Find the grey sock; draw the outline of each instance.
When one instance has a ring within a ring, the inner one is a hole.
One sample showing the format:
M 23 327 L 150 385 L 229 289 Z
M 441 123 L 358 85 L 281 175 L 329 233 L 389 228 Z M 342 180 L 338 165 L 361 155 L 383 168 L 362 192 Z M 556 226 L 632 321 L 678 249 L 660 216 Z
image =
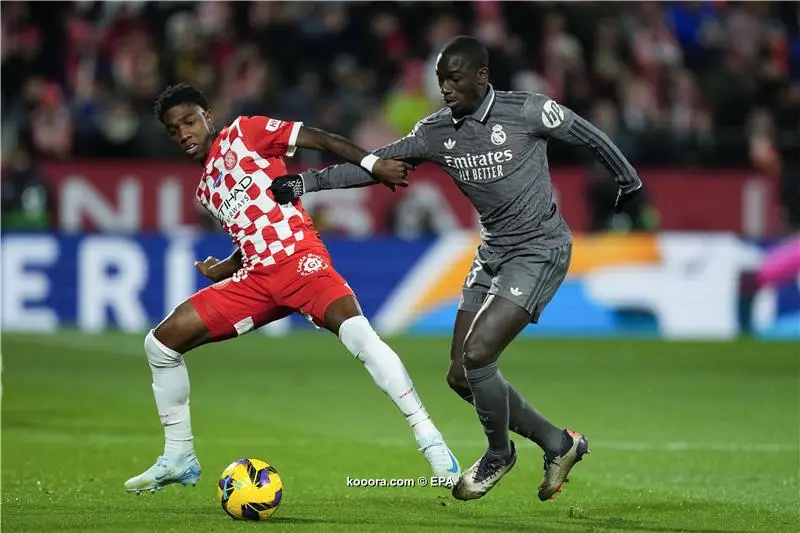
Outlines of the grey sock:
M 509 406 L 509 429 L 517 434 L 534 442 L 541 447 L 544 452 L 552 454 L 560 452 L 563 430 L 555 426 L 539 413 L 509 384 L 508 388 Z M 473 392 L 468 388 L 464 389 L 454 389 L 458 395 L 467 402 L 474 405 Z
M 509 423 L 509 388 L 507 383 L 499 372 L 496 362 L 479 369 L 467 369 L 466 375 L 471 390 L 476 411 L 482 424 L 489 443 L 488 454 L 498 457 L 507 457 L 511 454 L 511 450 L 508 431 Z
M 512 388 L 509 383 L 508 387 L 509 397 L 510 429 L 521 436 L 530 439 L 542 448 L 545 453 L 555 453 L 560 451 L 563 430 L 555 426 L 528 404 L 523 397 Z

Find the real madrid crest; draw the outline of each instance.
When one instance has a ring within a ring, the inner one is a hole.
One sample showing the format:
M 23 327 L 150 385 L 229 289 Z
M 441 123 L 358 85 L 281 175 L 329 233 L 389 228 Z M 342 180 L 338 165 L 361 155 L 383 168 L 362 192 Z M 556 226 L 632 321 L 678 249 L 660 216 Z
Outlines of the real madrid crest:
M 505 143 L 507 139 L 506 133 L 502 130 L 502 125 L 497 124 L 492 127 L 492 133 L 490 138 L 492 143 L 496 145 L 501 145 Z

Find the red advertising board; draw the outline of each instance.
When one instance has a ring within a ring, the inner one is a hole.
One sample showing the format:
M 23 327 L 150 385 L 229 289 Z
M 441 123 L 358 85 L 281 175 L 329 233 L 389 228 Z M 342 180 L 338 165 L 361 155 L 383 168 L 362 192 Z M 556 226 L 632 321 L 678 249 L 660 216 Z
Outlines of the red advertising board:
M 53 187 L 56 199 L 56 219 L 62 231 L 172 231 L 179 227 L 197 225 L 198 211 L 194 199 L 194 191 L 199 174 L 198 167 L 190 163 L 170 161 L 111 160 L 56 162 L 42 164 L 42 172 Z M 713 169 L 639 168 L 660 218 L 660 227 L 665 230 L 733 231 L 741 233 L 766 235 L 778 230 L 780 214 L 775 185 L 748 170 Z M 411 175 L 411 188 L 394 193 L 381 186 L 320 193 L 307 196 L 303 201 L 313 214 L 324 209 L 331 226 L 349 225 L 350 233 L 379 233 L 387 230 L 392 208 L 414 190 L 423 190 L 463 228 L 477 227 L 474 210 L 449 176 L 436 167 L 424 165 Z M 586 193 L 589 177 L 586 168 L 551 168 L 560 209 L 574 231 L 585 231 L 588 224 Z

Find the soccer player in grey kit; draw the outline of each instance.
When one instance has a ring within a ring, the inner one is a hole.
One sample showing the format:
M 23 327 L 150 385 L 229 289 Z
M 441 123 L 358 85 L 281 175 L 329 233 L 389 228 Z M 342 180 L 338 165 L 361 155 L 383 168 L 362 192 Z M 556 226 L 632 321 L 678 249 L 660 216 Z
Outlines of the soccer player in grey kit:
M 515 444 L 509 439 L 509 429 L 539 445 L 544 450 L 544 478 L 538 489 L 538 498 L 544 502 L 559 492 L 573 466 L 588 452 L 588 440 L 579 433 L 553 425 L 514 390 L 497 368 L 501 352 L 530 322 L 535 324 L 569 271 L 573 236 L 554 203 L 547 159 L 547 140 L 553 138 L 590 149 L 617 181 L 617 211 L 643 188 L 637 173 L 607 136 L 586 120 L 542 94 L 497 91 L 489 84 L 488 51 L 478 40 L 461 35 L 446 45 L 437 59 L 436 69 L 445 107 L 420 121 L 408 136 L 374 152 L 376 156 L 402 160 L 414 164 L 430 160 L 448 173 L 477 209 L 483 230 L 472 268 L 466 276 L 454 328 L 447 384 L 475 408 L 489 443 L 485 454 L 463 474 L 453 488 L 453 496 L 463 501 L 482 497 L 516 464 Z M 278 202 L 287 203 L 310 191 L 356 187 L 377 183 L 374 178 L 357 165 L 345 164 L 277 178 L 271 188 Z M 407 186 L 406 180 L 399 180 L 386 186 Z

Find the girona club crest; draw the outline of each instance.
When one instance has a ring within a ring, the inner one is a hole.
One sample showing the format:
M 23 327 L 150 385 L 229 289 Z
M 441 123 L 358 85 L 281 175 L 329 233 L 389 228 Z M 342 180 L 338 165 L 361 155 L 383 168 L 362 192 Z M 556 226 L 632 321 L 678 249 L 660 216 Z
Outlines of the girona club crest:
M 228 150 L 224 156 L 224 162 L 225 168 L 229 171 L 233 169 L 237 165 L 238 159 L 236 153 L 232 150 Z
M 301 276 L 306 276 L 322 270 L 326 270 L 328 266 L 324 259 L 316 254 L 311 253 L 304 256 L 299 260 L 298 267 L 298 271 Z

